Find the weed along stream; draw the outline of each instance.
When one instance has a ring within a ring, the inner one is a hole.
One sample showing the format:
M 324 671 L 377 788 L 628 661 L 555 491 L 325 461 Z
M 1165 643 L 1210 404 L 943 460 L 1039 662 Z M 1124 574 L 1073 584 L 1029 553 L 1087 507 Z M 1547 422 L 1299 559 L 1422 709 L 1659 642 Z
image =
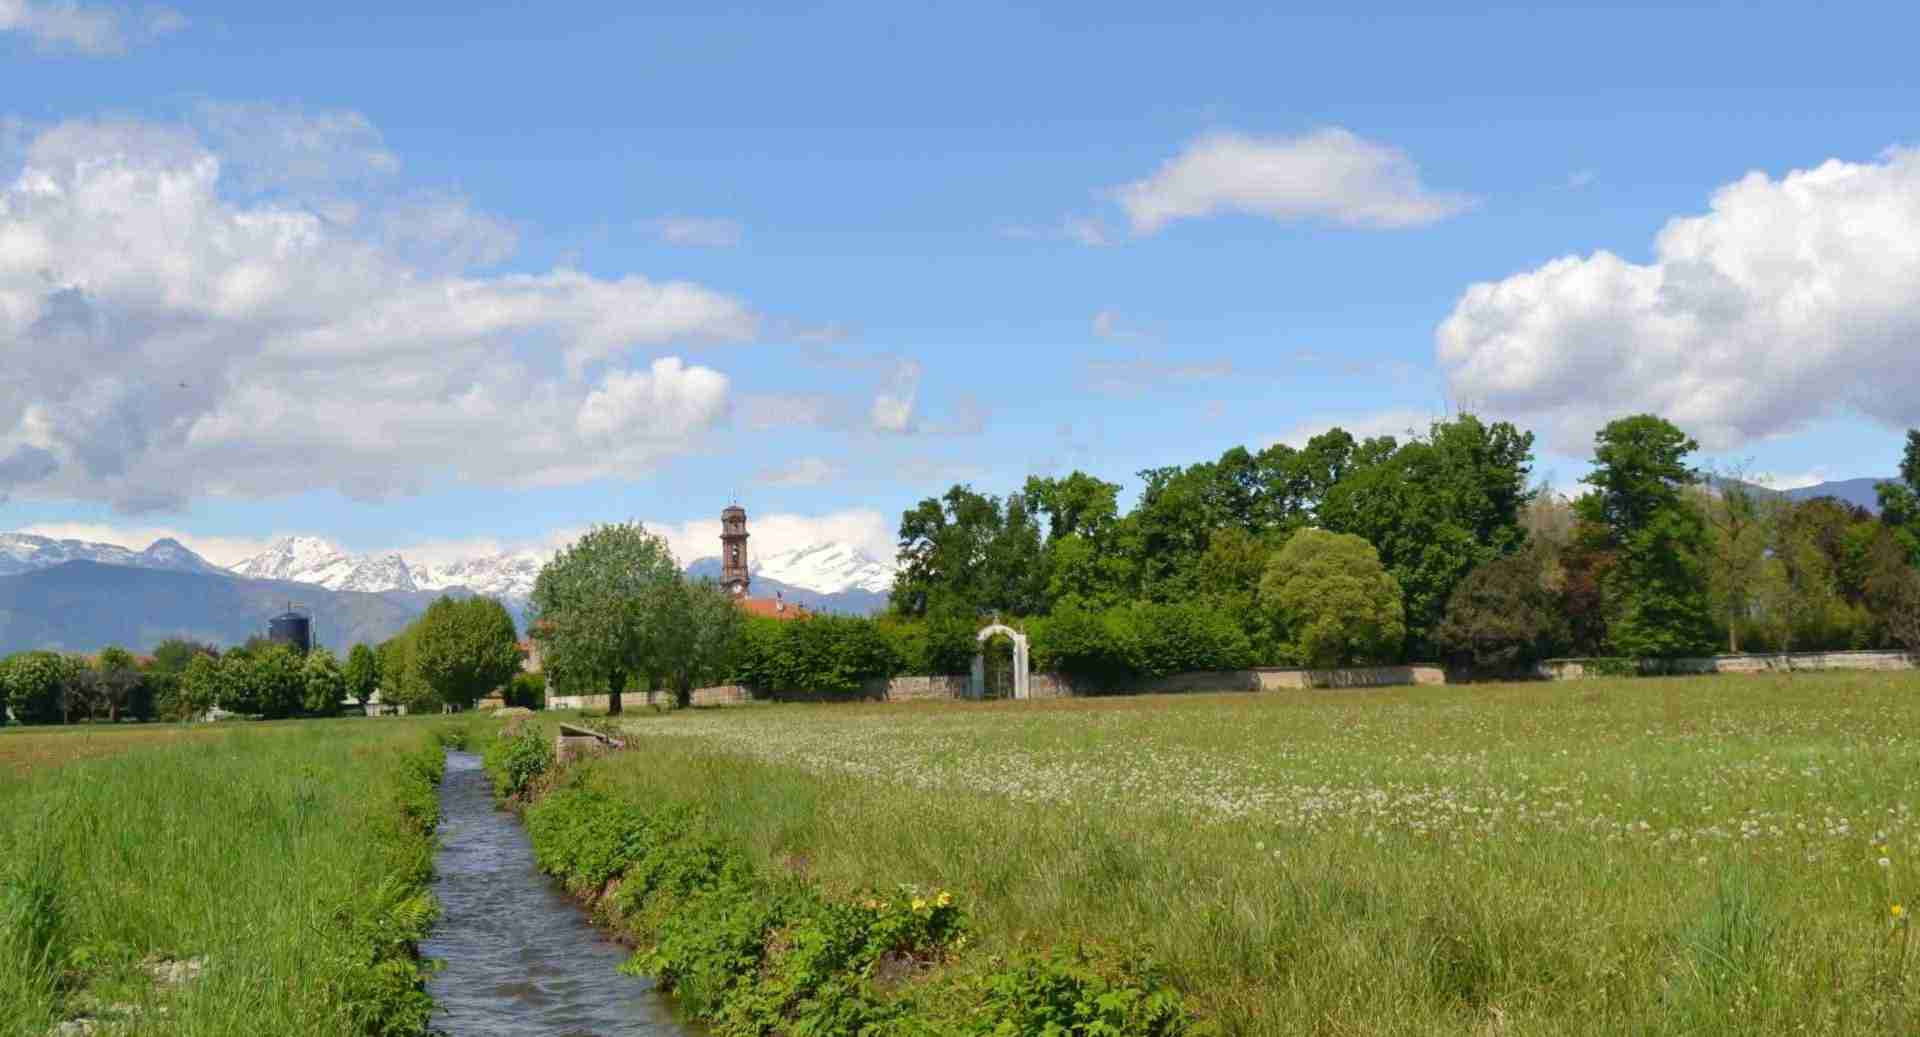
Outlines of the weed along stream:
M 696 1032 L 675 1021 L 667 1002 L 650 981 L 617 972 L 629 953 L 594 929 L 579 907 L 537 870 L 528 836 L 511 814 L 497 809 L 480 759 L 471 753 L 449 752 L 442 790 L 441 849 L 434 888 L 444 913 L 421 947 L 422 954 L 446 963 L 428 984 L 436 1005 L 433 1027 L 453 1037 L 517 1037 L 521 1035 L 661 1035 L 686 1035 Z

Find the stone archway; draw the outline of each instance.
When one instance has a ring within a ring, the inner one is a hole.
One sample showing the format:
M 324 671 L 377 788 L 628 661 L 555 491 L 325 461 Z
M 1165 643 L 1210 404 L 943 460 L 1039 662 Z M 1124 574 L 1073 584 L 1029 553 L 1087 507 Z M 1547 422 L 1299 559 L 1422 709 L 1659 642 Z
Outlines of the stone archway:
M 1028 639 L 1025 635 L 996 621 L 980 630 L 976 637 L 976 651 L 972 663 L 969 694 L 974 699 L 984 698 L 986 690 L 985 645 L 990 638 L 1003 634 L 1008 636 L 1013 644 L 1013 698 L 1023 700 L 1029 698 L 1029 658 Z

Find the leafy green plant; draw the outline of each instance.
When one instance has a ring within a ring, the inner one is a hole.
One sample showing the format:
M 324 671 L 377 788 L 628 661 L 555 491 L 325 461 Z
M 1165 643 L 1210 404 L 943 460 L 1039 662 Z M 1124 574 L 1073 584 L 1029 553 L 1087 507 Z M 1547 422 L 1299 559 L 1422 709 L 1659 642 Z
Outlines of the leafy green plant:
M 496 794 L 504 798 L 516 797 L 524 794 L 554 764 L 554 749 L 548 737 L 537 728 L 529 728 L 513 735 L 497 737 L 483 755 L 483 761 L 493 780 Z

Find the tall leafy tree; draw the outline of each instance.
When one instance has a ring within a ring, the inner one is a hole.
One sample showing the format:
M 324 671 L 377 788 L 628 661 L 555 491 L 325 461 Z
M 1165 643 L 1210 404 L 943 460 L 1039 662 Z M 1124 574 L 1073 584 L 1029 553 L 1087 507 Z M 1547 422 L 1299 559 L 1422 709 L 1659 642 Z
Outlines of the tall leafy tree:
M 347 694 L 364 706 L 380 685 L 380 672 L 376 652 L 364 643 L 359 643 L 350 650 L 343 674 Z
M 57 723 L 62 721 L 69 687 L 75 678 L 75 666 L 69 658 L 53 651 L 30 651 L 10 656 L 0 668 L 0 698 L 20 722 L 31 724 Z
M 123 712 L 140 705 L 144 676 L 140 671 L 132 654 L 121 646 L 108 646 L 99 653 L 93 664 L 99 705 L 107 710 L 109 720 L 117 722 Z
M 330 716 L 336 714 L 347 693 L 345 679 L 336 657 L 327 648 L 316 646 L 305 657 L 302 668 L 302 705 L 305 713 L 317 716 Z
M 282 718 L 296 715 L 302 709 L 306 687 L 303 655 L 291 645 L 273 643 L 257 649 L 251 656 L 225 659 L 222 664 L 238 668 L 241 682 L 247 690 L 247 697 L 254 706 L 254 710 L 234 710 L 238 712 L 258 712 L 269 718 Z
M 1015 494 L 1006 502 L 957 484 L 939 499 L 927 498 L 903 514 L 898 534 L 898 569 L 891 601 L 894 612 L 920 617 L 938 612 L 972 617 L 995 610 L 1013 614 L 1036 611 L 1042 606 L 1047 577 L 1042 565 L 1039 526 L 1023 495 Z
M 1274 623 L 1277 638 L 1287 656 L 1297 664 L 1323 668 L 1359 663 L 1389 662 L 1397 659 L 1406 635 L 1401 590 L 1385 570 L 1372 546 L 1357 536 L 1307 528 L 1294 534 L 1271 560 L 1261 583 L 1260 599 Z
M 1076 471 L 1063 478 L 1028 477 L 1023 498 L 1036 516 L 1045 518 L 1047 534 L 1043 552 L 1043 594 L 1048 611 L 1064 602 L 1115 604 L 1131 594 L 1135 580 L 1134 556 L 1125 542 L 1133 523 L 1122 521 L 1117 504 L 1120 486 Z
M 218 654 L 196 654 L 190 656 L 186 665 L 179 673 L 172 697 L 165 705 L 165 714 L 169 719 L 186 720 L 199 716 L 220 703 L 228 680 L 227 668 Z
M 692 690 L 703 681 L 717 681 L 724 676 L 745 616 L 729 594 L 710 580 L 691 580 L 677 576 L 659 587 L 650 610 L 654 631 L 654 645 L 649 657 L 655 683 L 670 691 L 678 706 L 689 705 Z
M 647 609 L 664 587 L 680 576 L 664 541 L 637 523 L 597 526 L 556 555 L 540 572 L 531 598 L 530 629 L 541 644 L 543 663 L 550 678 L 562 689 L 603 690 L 609 695 L 609 713 L 622 711 L 621 693 L 630 679 L 650 672 L 654 635 Z
M 1818 509 L 1785 506 L 1775 509 L 1766 576 L 1761 585 L 1760 598 L 1765 625 L 1772 633 L 1775 646 L 1782 651 L 1793 652 L 1802 633 L 1813 631 L 1834 598 L 1833 567 L 1819 540 Z
M 1869 546 L 1866 585 L 1867 605 L 1884 626 L 1889 639 L 1910 652 L 1920 653 L 1920 574 L 1909 561 L 1906 549 L 1890 531 L 1886 531 Z
M 1347 470 L 1327 492 L 1318 512 L 1324 528 L 1358 535 L 1373 545 L 1405 595 L 1406 616 L 1413 650 L 1425 650 L 1455 586 L 1477 566 L 1515 551 L 1525 538 L 1521 518 L 1534 493 L 1529 489 L 1533 436 L 1506 422 L 1486 423 L 1469 413 L 1450 420 L 1433 422 L 1425 434 L 1402 444 L 1387 436 L 1369 440 L 1354 449 Z
M 1636 657 L 1669 657 L 1710 651 L 1715 639 L 1705 560 L 1708 548 L 1705 521 L 1687 497 L 1687 490 L 1698 482 L 1698 474 L 1687 460 L 1699 445 L 1669 421 L 1645 414 L 1615 420 L 1596 433 L 1592 470 L 1582 479 L 1595 489 L 1577 502 L 1576 509 L 1617 557 L 1606 582 L 1609 639 L 1617 651 Z
M 1920 565 L 1920 429 L 1910 429 L 1907 433 L 1898 481 L 1881 482 L 1876 489 L 1881 509 L 1882 521 L 1894 532 L 1912 564 Z
M 487 596 L 459 599 L 443 596 L 432 603 L 416 623 L 413 664 L 440 700 L 464 709 L 492 691 L 505 685 L 520 668 L 517 636 L 512 617 L 498 601 Z
M 1449 659 L 1488 673 L 1511 673 L 1565 649 L 1571 636 L 1560 598 L 1551 585 L 1545 549 L 1531 545 L 1517 553 L 1480 564 L 1451 591 L 1445 615 L 1433 634 L 1434 645 Z
M 1769 512 L 1775 505 L 1737 472 L 1716 474 L 1710 488 L 1701 493 L 1696 505 L 1708 524 L 1707 550 L 1703 555 L 1715 611 L 1726 626 L 1729 652 L 1739 653 L 1741 627 L 1750 619 L 1765 575 L 1770 527 Z

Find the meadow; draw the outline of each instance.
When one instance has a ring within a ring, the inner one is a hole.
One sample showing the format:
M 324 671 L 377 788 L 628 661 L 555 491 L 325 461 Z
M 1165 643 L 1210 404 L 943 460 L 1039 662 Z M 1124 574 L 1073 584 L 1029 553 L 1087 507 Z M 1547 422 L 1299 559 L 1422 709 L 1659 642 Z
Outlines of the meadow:
M 852 898 L 900 884 L 953 891 L 973 938 L 967 954 L 986 960 L 1064 944 L 1151 955 L 1200 1017 L 1232 1034 L 1912 1033 L 1915 963 L 1907 909 L 1919 906 L 1920 676 L 1809 673 L 1794 676 L 1621 680 L 1320 693 L 1122 698 L 988 704 L 784 705 L 629 716 L 634 748 L 591 765 L 591 787 L 634 802 L 698 803 L 706 824 L 760 863 Z
M 340 720 L 231 725 L 0 730 L 0 1034 L 158 1032 L 205 1035 L 424 1033 L 429 1009 L 412 946 L 435 916 L 430 880 L 443 726 L 427 720 Z

